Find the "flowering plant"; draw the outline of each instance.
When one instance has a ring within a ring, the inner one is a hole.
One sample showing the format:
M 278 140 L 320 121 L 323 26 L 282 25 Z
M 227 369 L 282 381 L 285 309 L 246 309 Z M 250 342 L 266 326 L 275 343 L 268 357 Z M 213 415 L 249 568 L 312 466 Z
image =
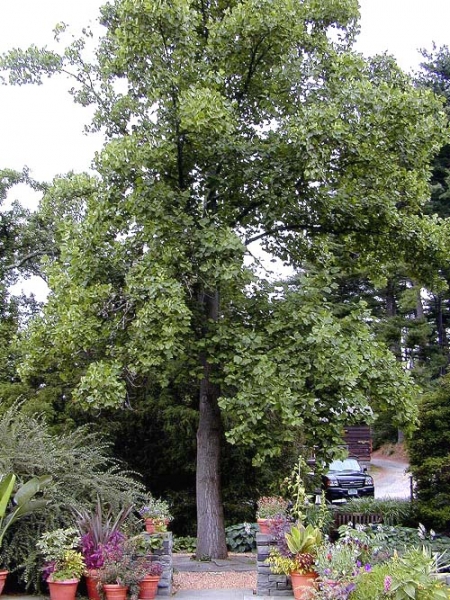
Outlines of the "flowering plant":
M 356 587 L 351 595 L 351 600 L 372 600 L 376 598 L 394 600 L 409 600 L 413 599 L 440 600 L 448 599 L 447 587 L 435 577 L 436 567 L 435 558 L 426 548 L 409 548 L 401 557 L 396 553 L 386 561 L 375 565 L 369 572 L 362 570 L 355 580 Z
M 81 537 L 81 552 L 85 559 L 86 567 L 89 569 L 98 569 L 102 567 L 107 557 L 111 555 L 115 555 L 125 541 L 125 535 L 119 531 L 113 531 L 105 543 L 98 543 L 90 531 Z
M 80 540 L 78 532 L 75 528 L 70 528 L 64 529 L 60 528 L 43 534 L 38 541 L 36 545 L 38 549 L 42 554 L 46 562 L 43 569 L 43 576 L 44 580 L 60 581 L 70 579 L 79 579 L 85 570 L 85 564 L 81 553 L 76 550 L 79 544 Z
M 363 565 L 359 559 L 360 551 L 356 545 L 339 541 L 335 543 L 327 543 L 318 550 L 315 563 L 315 569 L 320 578 L 319 589 L 321 593 L 319 598 L 346 600 L 355 588 L 354 578 L 362 571 L 370 571 L 372 565 L 368 564 Z
M 315 571 L 315 564 L 317 553 L 323 542 L 323 536 L 320 529 L 310 524 L 306 526 L 299 522 L 294 524 L 285 518 L 277 518 L 275 527 L 274 528 L 277 545 L 271 552 L 267 561 L 274 573 L 290 575 L 293 572 L 304 574 Z
M 102 567 L 106 556 L 110 554 L 115 554 L 125 541 L 125 536 L 120 530 L 125 521 L 128 517 L 132 510 L 132 506 L 122 508 L 115 517 L 110 509 L 106 512 L 103 511 L 100 499 L 98 497 L 96 507 L 93 511 L 85 510 L 73 509 L 76 519 L 76 524 L 80 534 L 81 550 L 87 569 L 98 569 Z
M 143 519 L 154 519 L 166 523 L 172 520 L 172 516 L 170 512 L 170 507 L 168 502 L 162 499 L 156 498 L 149 494 L 144 505 L 140 508 L 138 512 Z
M 316 561 L 316 570 L 322 580 L 348 580 L 356 575 L 359 571 L 361 564 L 358 560 L 358 551 L 354 546 L 347 544 L 338 542 L 334 543 L 328 543 L 318 550 Z
M 259 519 L 263 519 L 272 518 L 278 515 L 285 515 L 287 507 L 287 502 L 282 497 L 276 496 L 265 496 L 258 499 L 257 506 L 256 517 Z
M 136 600 L 139 595 L 139 585 L 147 575 L 161 575 L 162 571 L 161 563 L 153 562 L 147 556 L 138 556 L 131 553 L 132 549 L 125 543 L 114 553 L 112 553 L 106 557 L 103 566 L 98 570 L 97 577 L 100 585 L 107 584 L 117 584 L 129 587 L 130 600 Z

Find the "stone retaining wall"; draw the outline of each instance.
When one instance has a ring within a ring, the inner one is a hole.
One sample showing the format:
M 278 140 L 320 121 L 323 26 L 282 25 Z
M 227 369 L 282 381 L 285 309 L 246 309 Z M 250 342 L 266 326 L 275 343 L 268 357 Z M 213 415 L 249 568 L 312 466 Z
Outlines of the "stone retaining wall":
M 163 568 L 163 572 L 159 581 L 157 595 L 160 596 L 172 596 L 173 558 L 172 554 L 173 544 L 173 537 L 171 532 L 167 532 L 163 534 L 163 547 L 159 550 L 155 550 L 152 556 L 152 561 L 159 562 Z
M 256 533 L 257 557 L 257 596 L 283 596 L 292 598 L 293 594 L 290 578 L 285 575 L 276 575 L 271 572 L 269 565 L 265 562 L 269 555 L 271 547 L 276 545 L 275 538 L 271 535 Z

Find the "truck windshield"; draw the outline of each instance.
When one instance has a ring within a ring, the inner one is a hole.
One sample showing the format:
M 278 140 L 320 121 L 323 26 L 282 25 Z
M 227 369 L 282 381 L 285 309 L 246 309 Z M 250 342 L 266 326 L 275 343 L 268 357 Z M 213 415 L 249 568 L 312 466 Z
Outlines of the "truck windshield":
M 342 460 L 336 460 L 332 462 L 329 466 L 329 472 L 355 471 L 361 471 L 360 466 L 356 459 L 346 459 Z

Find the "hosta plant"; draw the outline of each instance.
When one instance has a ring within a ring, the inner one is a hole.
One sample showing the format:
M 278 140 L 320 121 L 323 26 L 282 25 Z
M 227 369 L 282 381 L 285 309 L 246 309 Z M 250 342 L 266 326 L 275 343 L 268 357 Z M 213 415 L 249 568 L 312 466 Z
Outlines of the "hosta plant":
M 225 531 L 226 535 L 227 546 L 230 551 L 240 553 L 253 551 L 256 547 L 256 539 L 257 527 L 252 523 L 243 523 L 227 527 Z

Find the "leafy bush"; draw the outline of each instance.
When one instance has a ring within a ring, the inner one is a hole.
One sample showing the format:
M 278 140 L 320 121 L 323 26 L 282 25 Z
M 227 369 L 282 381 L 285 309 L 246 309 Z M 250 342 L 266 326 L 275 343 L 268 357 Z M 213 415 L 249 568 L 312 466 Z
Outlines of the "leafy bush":
M 141 504 L 145 496 L 142 485 L 135 479 L 134 474 L 124 469 L 122 464 L 110 457 L 110 445 L 98 436 L 89 432 L 88 426 L 57 436 L 52 435 L 43 416 L 31 416 L 22 412 L 20 403 L 16 403 L 0 414 L 0 472 L 6 473 L 11 472 L 15 473 L 19 482 L 26 481 L 33 475 L 49 474 L 53 479 L 46 489 L 46 497 L 50 501 L 46 513 L 29 515 L 10 530 L 4 544 L 3 559 L 8 569 L 17 571 L 20 580 L 30 588 L 38 589 L 40 584 L 39 561 L 35 543 L 44 531 L 69 527 L 75 523 L 71 508 L 88 509 L 95 507 L 98 497 L 117 514 L 124 505 Z
M 436 564 L 432 555 L 425 550 L 411 548 L 402 557 L 394 556 L 388 561 L 374 566 L 370 571 L 362 573 L 355 578 L 355 588 L 351 595 L 352 600 L 372 600 L 378 598 L 392 597 L 398 600 L 409 600 L 414 598 L 424 600 L 444 600 L 449 597 L 444 587 L 432 574 L 435 570 Z
M 197 541 L 195 537 L 189 536 L 182 537 L 178 536 L 174 536 L 173 541 L 173 553 L 195 553 L 196 549 Z
M 341 506 L 336 506 L 335 512 L 371 514 L 382 514 L 384 525 L 406 525 L 411 522 L 412 512 L 412 507 L 411 502 L 407 500 L 389 499 L 379 499 L 367 497 L 368 498 L 360 498 L 351 500 Z
M 411 470 L 414 477 L 418 519 L 427 526 L 445 532 L 450 531 L 450 507 L 448 501 L 450 494 L 450 438 L 448 426 L 450 415 L 450 374 L 442 377 L 437 388 L 424 396 L 419 409 L 419 426 L 414 435 L 408 442 Z
M 256 534 L 258 531 L 258 527 L 253 523 L 240 523 L 242 524 L 233 525 L 226 528 L 226 540 L 229 550 L 233 552 L 250 552 L 256 549 Z
M 433 532 L 428 532 L 422 525 L 416 528 L 396 526 L 379 525 L 375 527 L 360 527 L 356 530 L 346 525 L 339 527 L 339 534 L 341 538 L 354 532 L 360 541 L 368 540 L 366 543 L 371 546 L 376 546 L 381 554 L 392 554 L 394 551 L 401 555 L 411 548 L 423 547 L 436 554 L 445 552 L 450 553 L 450 538 L 443 536 L 437 535 Z
M 424 458 L 420 465 L 416 465 L 412 467 L 414 478 L 417 483 L 416 490 L 417 501 L 415 507 L 415 513 L 418 520 L 424 523 L 428 526 L 446 532 L 450 531 L 450 506 L 448 500 L 450 489 L 450 453 L 443 457 L 434 457 Z
M 320 548 L 316 560 L 315 566 L 320 578 L 318 590 L 314 597 L 321 600 L 374 600 L 384 598 L 399 600 L 443 600 L 448 597 L 446 589 L 436 578 L 436 574 L 449 568 L 449 553 L 438 551 L 433 534 L 422 527 L 416 529 L 386 526 L 354 528 L 347 525 L 339 528 L 340 539 L 336 544 L 328 542 Z

